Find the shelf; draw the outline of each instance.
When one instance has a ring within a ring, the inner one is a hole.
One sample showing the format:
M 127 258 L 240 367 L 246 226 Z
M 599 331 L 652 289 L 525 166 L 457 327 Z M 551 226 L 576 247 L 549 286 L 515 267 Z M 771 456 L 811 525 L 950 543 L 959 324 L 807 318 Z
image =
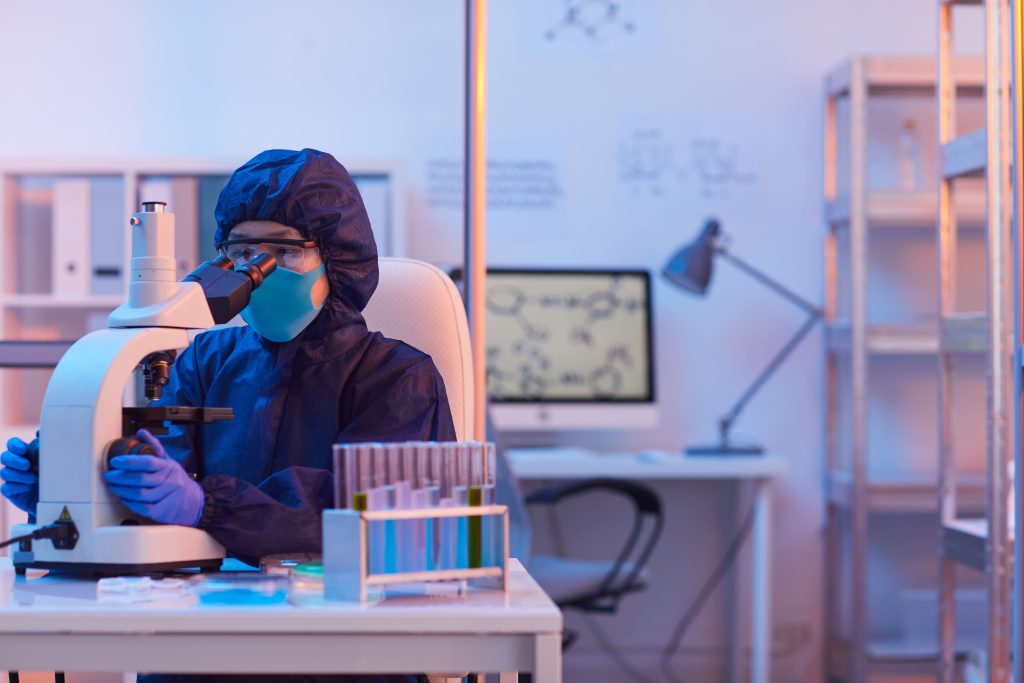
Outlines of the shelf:
M 90 176 L 95 175 L 122 176 L 126 173 L 155 176 L 186 175 L 230 175 L 238 165 L 239 159 L 222 159 L 171 157 L 146 158 L 108 157 L 100 159 L 88 158 L 34 158 L 7 159 L 0 163 L 0 174 L 16 176 Z
M 847 61 L 829 73 L 825 80 L 827 94 L 831 97 L 838 97 L 850 94 L 855 65 L 859 66 L 869 94 L 888 94 L 892 95 L 911 94 L 934 96 L 937 68 L 933 57 L 871 57 L 859 56 Z M 957 58 L 953 65 L 954 77 L 960 94 L 982 94 L 984 81 L 984 60 L 980 58 Z
M 97 310 L 108 309 L 112 310 L 125 302 L 126 298 L 122 296 L 93 296 L 77 298 L 59 298 L 49 294 L 17 294 L 3 297 L 0 301 L 5 308 L 40 308 L 63 309 L 93 309 Z
M 956 138 L 945 144 L 942 151 L 943 167 L 946 179 L 970 177 L 978 177 L 984 174 L 987 164 L 987 132 L 983 129 Z
M 950 6 L 984 6 L 984 0 L 939 0 L 941 5 Z
M 0 367 L 11 368 L 50 368 L 55 367 L 63 356 L 74 342 L 70 340 L 0 340 Z
M 935 643 L 907 642 L 900 640 L 876 640 L 869 641 L 866 647 L 865 658 L 867 666 L 871 674 L 880 675 L 930 675 L 934 673 L 937 662 L 937 648 Z M 832 639 L 828 644 L 832 666 L 828 674 L 828 681 L 849 681 L 851 646 L 846 640 Z
M 968 313 L 943 318 L 941 322 L 943 347 L 946 351 L 957 353 L 983 353 L 987 348 L 989 334 L 987 316 L 983 313 Z
M 866 195 L 865 220 L 874 228 L 921 229 L 935 231 L 938 215 L 938 195 L 933 192 L 906 192 L 895 190 L 871 190 Z M 955 196 L 959 228 L 984 228 L 986 213 L 985 193 L 981 191 L 959 191 Z M 825 211 L 828 224 L 835 227 L 849 224 L 851 211 L 849 195 L 840 195 L 834 200 L 826 203 Z
M 937 331 L 935 325 L 927 324 L 906 324 L 902 325 L 869 325 L 866 336 L 866 345 L 868 353 L 882 355 L 916 355 L 937 353 L 939 348 Z M 834 353 L 849 353 L 852 345 L 850 323 L 845 320 L 840 320 L 826 326 L 828 348 Z
M 986 547 L 988 538 L 988 521 L 984 518 L 954 519 L 943 524 L 942 535 L 942 542 L 945 556 L 949 559 L 977 570 L 984 572 L 987 565 Z
M 880 513 L 938 513 L 938 490 L 936 477 L 917 476 L 897 479 L 868 481 L 867 487 L 867 504 L 870 511 Z M 980 475 L 963 475 L 957 478 L 956 487 L 958 504 L 962 509 L 976 511 L 984 510 L 984 478 Z M 828 498 L 830 504 L 846 509 L 851 507 L 853 492 L 852 476 L 847 472 L 840 471 L 831 473 L 828 482 Z

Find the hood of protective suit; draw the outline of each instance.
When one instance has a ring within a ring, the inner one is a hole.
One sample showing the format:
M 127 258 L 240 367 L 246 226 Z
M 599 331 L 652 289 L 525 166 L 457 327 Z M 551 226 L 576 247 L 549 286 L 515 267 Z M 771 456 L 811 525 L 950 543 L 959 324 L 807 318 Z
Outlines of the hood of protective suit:
M 357 187 L 347 170 L 330 154 L 311 149 L 297 150 L 267 150 L 257 155 L 234 172 L 220 194 L 215 212 L 217 222 L 216 241 L 226 240 L 231 229 L 239 223 L 257 220 L 273 221 L 295 228 L 306 238 L 315 241 L 324 260 L 330 291 L 322 311 L 296 339 L 322 342 L 336 330 L 353 324 L 364 325 L 361 313 L 377 286 L 379 273 L 376 246 L 369 219 Z

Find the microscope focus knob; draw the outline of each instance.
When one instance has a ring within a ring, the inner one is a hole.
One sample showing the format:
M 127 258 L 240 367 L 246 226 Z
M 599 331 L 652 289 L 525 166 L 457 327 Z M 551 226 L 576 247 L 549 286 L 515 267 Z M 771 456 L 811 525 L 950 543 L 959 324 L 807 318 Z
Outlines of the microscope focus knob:
M 156 451 L 146 442 L 134 437 L 127 437 L 114 440 L 109 447 L 107 453 L 107 464 L 108 468 L 111 459 L 117 456 L 124 455 L 156 455 Z

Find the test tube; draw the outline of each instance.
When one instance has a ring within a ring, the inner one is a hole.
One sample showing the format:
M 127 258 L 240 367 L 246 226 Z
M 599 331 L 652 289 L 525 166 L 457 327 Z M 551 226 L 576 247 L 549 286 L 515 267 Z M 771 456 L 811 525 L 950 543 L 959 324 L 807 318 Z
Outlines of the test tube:
M 403 444 L 402 451 L 402 478 L 409 483 L 410 490 L 420 487 L 416 459 L 418 446 L 418 442 L 410 441 Z
M 404 444 L 403 455 L 403 476 L 409 483 L 409 508 L 420 510 L 427 507 L 417 455 L 419 451 L 419 442 L 409 441 Z M 418 519 L 412 521 L 410 525 L 409 571 L 422 571 L 426 569 L 425 556 L 425 520 Z
M 351 503 L 349 488 L 351 480 L 348 476 L 349 456 L 350 444 L 344 443 L 335 443 L 332 448 L 333 462 L 333 502 L 334 508 L 348 508 Z
M 365 467 L 365 471 L 361 473 L 361 479 L 365 486 L 367 511 L 378 511 L 386 509 L 387 498 L 383 483 L 386 477 L 381 455 L 383 449 L 381 443 L 366 443 L 361 448 L 360 467 Z M 385 524 L 381 522 L 370 522 L 369 527 L 369 538 L 370 554 L 369 558 L 370 572 L 376 574 L 383 573 L 385 566 L 385 558 L 387 550 Z
M 435 568 L 444 570 L 457 568 L 457 554 L 455 533 L 456 527 L 452 518 L 441 518 L 440 528 L 437 559 L 435 563 Z M 444 508 L 456 507 L 453 498 L 447 497 L 440 500 L 439 507 Z
M 412 482 L 406 473 L 405 463 L 408 446 L 403 443 L 395 443 L 390 446 L 388 453 L 388 464 L 392 490 L 394 494 L 394 509 L 409 509 L 411 505 Z M 399 572 L 412 571 L 411 565 L 413 536 L 412 520 L 402 520 L 394 523 L 396 548 L 395 557 L 395 570 Z
M 468 492 L 470 480 L 470 452 L 467 442 L 454 442 L 450 445 L 454 469 L 454 476 L 453 497 L 456 506 L 466 507 L 468 503 Z M 457 563 L 457 568 L 465 568 L 469 566 L 469 518 L 465 516 L 455 518 L 456 533 Z
M 440 499 L 439 506 L 443 508 L 456 507 L 458 503 L 456 498 L 457 478 L 455 447 L 453 442 L 441 442 L 436 445 L 435 456 L 435 467 L 439 468 L 440 478 Z M 438 551 L 437 569 L 457 569 L 458 529 L 457 519 L 451 517 L 439 518 Z
M 466 445 L 468 453 L 467 463 L 469 470 L 469 476 L 467 496 L 467 505 L 472 506 L 483 506 L 482 489 L 482 484 L 484 477 L 483 465 L 484 457 L 483 445 L 478 442 L 470 442 Z M 481 567 L 483 562 L 482 537 L 483 517 L 474 516 L 467 519 L 468 531 L 468 567 L 473 568 Z
M 497 566 L 503 563 L 505 537 L 503 520 L 499 517 L 492 516 L 487 518 L 484 544 L 484 566 Z M 497 474 L 497 462 L 496 443 L 486 441 L 483 445 L 483 467 L 482 504 L 486 506 L 492 506 L 497 504 L 496 478 Z
M 417 509 L 424 509 L 437 506 L 436 496 L 430 495 L 436 492 L 430 470 L 429 445 L 425 442 L 413 442 L 411 446 L 412 464 L 414 487 L 412 494 L 412 506 Z M 414 544 L 415 548 L 414 563 L 414 569 L 420 571 L 433 569 L 434 539 L 434 519 L 423 518 L 416 521 L 414 532 Z
M 372 445 L 373 451 L 373 488 L 371 489 L 372 509 L 377 510 L 388 510 L 394 508 L 394 489 L 390 482 L 389 462 L 390 444 L 376 442 Z M 391 573 L 395 571 L 395 524 L 393 520 L 373 523 L 374 528 L 371 533 L 379 548 L 377 573 Z
M 366 444 L 359 444 L 353 448 L 356 464 L 356 476 L 353 481 L 357 482 L 352 493 L 353 509 L 359 511 L 365 511 L 369 509 L 369 493 L 372 487 L 372 447 Z

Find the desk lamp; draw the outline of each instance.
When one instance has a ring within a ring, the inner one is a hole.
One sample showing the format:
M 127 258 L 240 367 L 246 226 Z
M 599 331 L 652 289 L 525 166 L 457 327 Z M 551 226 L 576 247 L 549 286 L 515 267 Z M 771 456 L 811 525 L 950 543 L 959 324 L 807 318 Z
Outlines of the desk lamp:
M 729 411 L 719 419 L 719 444 L 709 446 L 687 447 L 687 455 L 761 455 L 764 449 L 757 445 L 734 445 L 730 439 L 731 428 L 744 407 L 795 349 L 823 315 L 823 311 L 755 268 L 730 253 L 721 237 L 720 223 L 715 219 L 708 219 L 697 238 L 677 251 L 663 268 L 662 275 L 672 284 L 686 291 L 702 296 L 706 294 L 712 277 L 714 257 L 722 257 L 759 282 L 776 292 L 808 313 L 808 319 L 769 363 Z

